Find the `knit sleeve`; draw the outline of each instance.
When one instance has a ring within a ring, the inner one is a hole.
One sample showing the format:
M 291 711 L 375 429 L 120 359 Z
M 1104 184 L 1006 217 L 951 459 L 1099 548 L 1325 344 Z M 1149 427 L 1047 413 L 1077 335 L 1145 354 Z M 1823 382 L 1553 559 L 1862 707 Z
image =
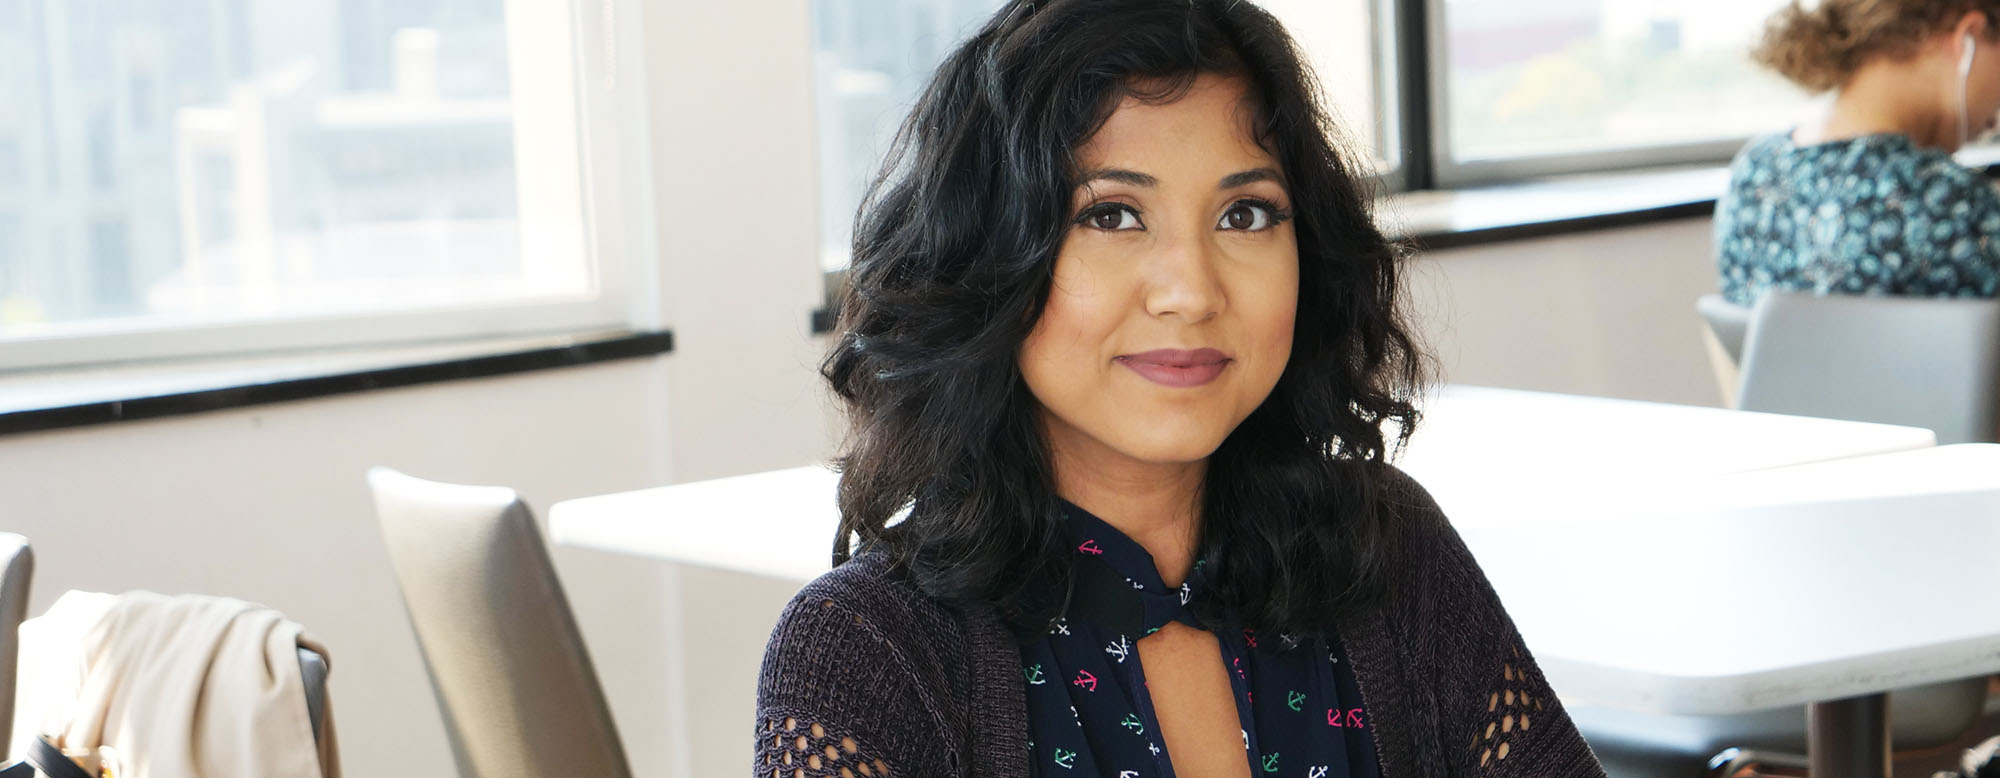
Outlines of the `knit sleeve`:
M 921 687 L 909 658 L 867 611 L 866 599 L 816 584 L 807 587 L 787 605 L 767 645 L 759 681 L 752 776 L 767 778 L 882 778 L 952 775 L 945 736 L 930 711 L 934 706 Z
M 1448 775 L 1482 778 L 1603 778 L 1605 773 L 1565 711 L 1467 547 L 1426 492 L 1402 474 L 1390 497 L 1400 503 L 1397 520 L 1407 523 L 1412 545 L 1410 552 L 1424 557 L 1410 562 L 1429 571 L 1424 580 L 1430 616 L 1410 636 L 1423 644 L 1416 653 L 1429 661 L 1419 677 L 1431 680 L 1442 760 Z

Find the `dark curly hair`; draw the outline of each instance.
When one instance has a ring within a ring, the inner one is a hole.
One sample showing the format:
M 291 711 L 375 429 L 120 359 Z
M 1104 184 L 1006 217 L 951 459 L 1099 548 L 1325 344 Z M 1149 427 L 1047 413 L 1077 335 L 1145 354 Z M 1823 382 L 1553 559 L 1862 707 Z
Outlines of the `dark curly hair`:
M 845 405 L 851 426 L 842 456 L 836 566 L 863 548 L 888 552 L 925 594 L 950 604 L 995 606 L 1022 637 L 1040 632 L 1067 606 L 1071 560 L 1036 403 L 1018 369 L 1017 352 L 1045 306 L 1078 172 L 1074 153 L 1127 97 L 1161 103 L 1177 99 L 1205 72 L 1242 78 L 1254 103 L 1256 140 L 1280 162 L 1293 200 L 1300 268 L 1298 309 L 1290 361 L 1270 395 L 1211 455 L 1202 489 L 1202 526 L 1197 548 L 1215 582 L 1193 607 L 1211 625 L 1232 609 L 1252 628 L 1307 634 L 1377 594 L 1372 572 L 1385 511 L 1377 487 L 1387 456 L 1414 430 L 1424 363 L 1395 306 L 1400 250 L 1371 221 L 1368 179 L 1340 148 L 1315 82 L 1291 39 L 1271 15 L 1245 0 L 1013 0 L 948 57 L 915 105 L 860 211 L 835 342 L 821 370 Z

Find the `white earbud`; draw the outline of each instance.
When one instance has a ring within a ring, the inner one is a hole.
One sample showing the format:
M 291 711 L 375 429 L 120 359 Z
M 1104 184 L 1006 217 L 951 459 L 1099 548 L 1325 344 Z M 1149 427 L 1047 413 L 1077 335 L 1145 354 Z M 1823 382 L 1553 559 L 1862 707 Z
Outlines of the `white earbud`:
M 1958 145 L 1954 150 L 1961 148 L 1970 141 L 1969 126 L 1968 82 L 1976 51 L 1976 38 L 1969 32 L 1963 37 L 1963 51 L 1959 65 L 1958 94 Z

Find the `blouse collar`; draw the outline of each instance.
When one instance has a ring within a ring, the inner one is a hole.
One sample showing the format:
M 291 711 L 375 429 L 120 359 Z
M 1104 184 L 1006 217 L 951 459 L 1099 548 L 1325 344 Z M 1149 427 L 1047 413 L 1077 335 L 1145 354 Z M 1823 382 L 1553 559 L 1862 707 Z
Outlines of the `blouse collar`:
M 1172 620 L 1200 627 L 1189 606 L 1201 593 L 1206 581 L 1202 560 L 1197 561 L 1180 587 L 1168 587 L 1161 578 L 1153 558 L 1142 546 L 1108 523 L 1066 500 L 1061 502 L 1077 562 L 1070 613 L 1094 621 L 1134 638 L 1150 634 Z

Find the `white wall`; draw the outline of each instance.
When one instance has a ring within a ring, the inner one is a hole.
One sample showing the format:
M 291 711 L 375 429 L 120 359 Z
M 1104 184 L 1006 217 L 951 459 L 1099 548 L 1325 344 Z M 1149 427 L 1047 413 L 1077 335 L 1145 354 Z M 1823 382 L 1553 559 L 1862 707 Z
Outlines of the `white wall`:
M 1717 291 L 1710 219 L 1700 218 L 1601 232 L 1472 247 L 1420 255 L 1404 279 L 1409 307 L 1446 380 L 1453 382 L 1701 405 L 1722 404 L 1703 343 L 1703 324 L 1693 308 L 1696 296 Z
M 47 433 L 0 436 L 0 528 L 28 534 L 40 555 L 33 608 L 39 612 L 63 589 L 197 591 L 235 595 L 281 608 L 328 642 L 335 663 L 330 682 L 349 775 L 448 775 L 450 756 L 360 479 L 364 467 L 387 463 L 423 477 L 514 486 L 539 510 L 570 497 L 803 464 L 826 457 L 836 424 L 822 401 L 813 367 L 822 345 L 806 334 L 807 313 L 820 302 L 806 0 L 678 5 L 647 20 L 662 307 L 678 348 L 666 357 Z M 1447 380 L 1695 403 L 1716 401 L 1692 308 L 1693 296 L 1712 289 L 1706 219 L 1436 253 L 1414 263 L 1410 299 Z M 558 548 L 555 554 L 639 776 L 741 775 L 750 745 L 752 691 L 761 642 L 789 586 Z

